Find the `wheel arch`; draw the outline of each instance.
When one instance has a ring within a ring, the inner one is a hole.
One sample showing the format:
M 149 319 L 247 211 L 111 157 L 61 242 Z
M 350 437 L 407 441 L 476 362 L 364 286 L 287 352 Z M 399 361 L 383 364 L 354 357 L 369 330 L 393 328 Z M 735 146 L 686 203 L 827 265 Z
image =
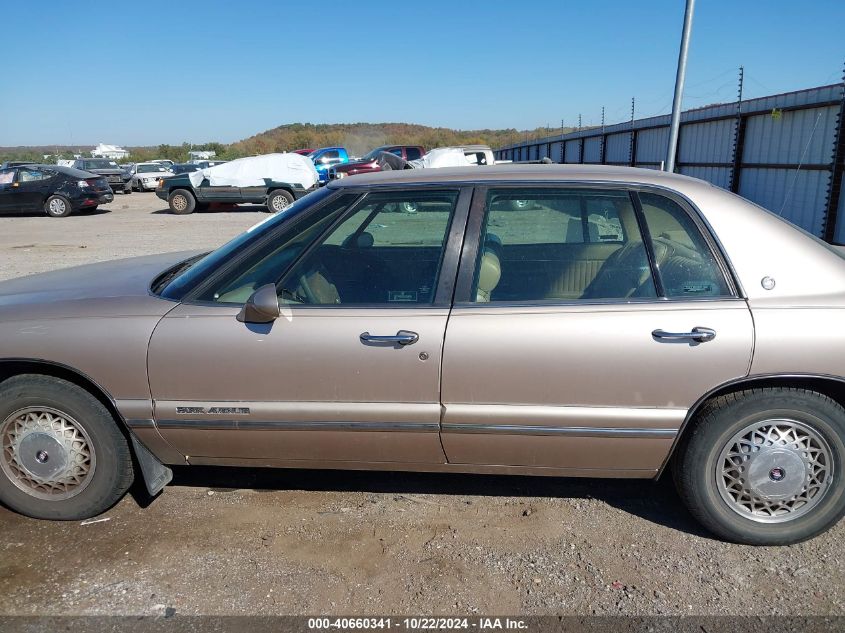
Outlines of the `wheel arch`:
M 99 400 L 113 416 L 124 433 L 129 437 L 129 427 L 124 417 L 117 408 L 115 400 L 108 391 L 87 375 L 77 369 L 61 363 L 42 359 L 24 358 L 7 358 L 0 360 L 0 383 L 17 375 L 30 373 L 50 376 L 63 379 L 84 389 Z
M 785 373 L 781 374 L 765 374 L 751 375 L 724 383 L 711 390 L 699 398 L 689 410 L 668 453 L 655 478 L 659 478 L 663 473 L 672 459 L 678 447 L 691 428 L 691 423 L 704 405 L 711 399 L 739 391 L 752 388 L 783 387 L 799 388 L 814 391 L 827 396 L 845 408 L 845 377 L 826 374 Z

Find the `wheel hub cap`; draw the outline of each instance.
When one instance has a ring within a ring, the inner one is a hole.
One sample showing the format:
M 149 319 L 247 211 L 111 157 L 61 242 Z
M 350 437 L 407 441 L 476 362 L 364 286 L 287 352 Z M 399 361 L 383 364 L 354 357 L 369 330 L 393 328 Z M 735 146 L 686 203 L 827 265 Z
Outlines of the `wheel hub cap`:
M 187 207 L 187 199 L 183 196 L 174 196 L 173 203 L 174 207 L 178 210 L 185 210 Z
M 280 196 L 276 196 L 272 202 L 273 209 L 277 211 L 281 211 L 285 209 L 288 205 L 288 201 L 284 197 Z
M 95 469 L 96 459 L 90 439 L 81 425 L 68 415 L 49 407 L 29 407 L 15 412 L 6 418 L 0 427 L 0 437 L 2 441 L 2 457 L 0 467 L 5 475 L 21 490 L 34 497 L 51 500 L 67 499 L 80 493 L 89 484 Z
M 731 509 L 741 515 L 754 521 L 770 523 L 789 521 L 805 514 L 818 504 L 827 492 L 833 475 L 832 452 L 824 438 L 812 428 L 800 422 L 780 419 L 755 423 L 743 429 L 728 442 L 722 451 L 716 466 L 716 481 L 721 496 Z

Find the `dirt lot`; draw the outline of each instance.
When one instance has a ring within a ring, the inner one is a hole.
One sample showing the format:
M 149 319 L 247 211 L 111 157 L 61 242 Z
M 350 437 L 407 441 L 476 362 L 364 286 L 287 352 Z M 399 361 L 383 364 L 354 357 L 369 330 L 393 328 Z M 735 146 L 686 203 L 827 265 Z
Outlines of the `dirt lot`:
M 169 489 L 151 503 L 129 495 L 97 523 L 54 523 L 27 519 L 0 508 L 0 614 L 282 614 L 361 613 L 700 614 L 845 614 L 845 522 L 811 542 L 784 548 L 753 548 L 722 543 L 701 532 L 677 500 L 669 480 L 657 483 L 467 476 L 181 468 Z M 120 196 L 100 214 L 60 219 L 0 216 L 0 279 L 82 263 L 145 253 L 213 247 L 266 216 L 257 208 L 218 211 L 181 217 L 162 212 L 166 206 L 151 194 Z

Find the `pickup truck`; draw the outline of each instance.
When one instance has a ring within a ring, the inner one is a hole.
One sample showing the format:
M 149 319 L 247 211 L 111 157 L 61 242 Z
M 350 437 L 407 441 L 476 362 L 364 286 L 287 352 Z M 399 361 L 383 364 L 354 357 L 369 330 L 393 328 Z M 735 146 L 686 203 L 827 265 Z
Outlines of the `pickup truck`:
M 327 183 L 329 178 L 328 172 L 331 167 L 350 162 L 347 150 L 343 147 L 324 147 L 313 151 L 307 155 L 314 163 L 318 173 L 318 178 L 321 183 Z
M 387 145 L 375 148 L 358 160 L 334 166 L 328 170 L 328 176 L 330 180 L 363 173 L 370 173 L 381 171 L 381 167 L 378 161 L 379 155 L 383 152 L 391 153 L 407 162 L 413 160 L 419 159 L 425 154 L 425 150 L 422 146 Z
M 196 210 L 206 210 L 211 203 L 246 204 L 264 204 L 269 212 L 278 212 L 283 210 L 291 203 L 315 189 L 308 189 L 297 183 L 285 183 L 266 179 L 263 186 L 242 187 L 234 186 L 210 186 L 208 179 L 204 179 L 197 187 L 193 187 L 188 172 L 160 179 L 155 192 L 158 197 L 167 201 L 171 212 L 178 215 L 189 214 Z
M 114 160 L 101 158 L 74 159 L 68 166 L 79 170 L 91 172 L 98 175 L 104 176 L 107 180 L 110 187 L 114 193 L 121 191 L 125 194 L 132 194 L 131 179 L 131 175 L 117 164 Z

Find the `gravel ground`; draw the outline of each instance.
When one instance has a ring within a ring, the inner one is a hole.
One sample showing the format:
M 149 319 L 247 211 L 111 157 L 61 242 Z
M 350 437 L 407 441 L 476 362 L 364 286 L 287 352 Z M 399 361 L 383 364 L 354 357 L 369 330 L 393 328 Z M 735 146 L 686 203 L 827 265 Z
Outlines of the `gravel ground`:
M 34 521 L 0 508 L 0 615 L 186 614 L 468 614 L 485 613 L 650 615 L 845 615 L 845 522 L 810 542 L 790 547 L 756 548 L 722 543 L 704 534 L 681 506 L 669 481 L 652 482 L 312 471 L 268 471 L 193 467 L 177 469 L 174 483 L 151 503 L 141 494 L 129 495 L 96 523 Z M 165 205 L 152 194 L 119 196 L 99 214 L 60 219 L 0 216 L 0 279 L 77 264 L 145 253 L 213 247 L 266 216 L 256 207 L 227 209 L 181 217 L 163 212 Z

